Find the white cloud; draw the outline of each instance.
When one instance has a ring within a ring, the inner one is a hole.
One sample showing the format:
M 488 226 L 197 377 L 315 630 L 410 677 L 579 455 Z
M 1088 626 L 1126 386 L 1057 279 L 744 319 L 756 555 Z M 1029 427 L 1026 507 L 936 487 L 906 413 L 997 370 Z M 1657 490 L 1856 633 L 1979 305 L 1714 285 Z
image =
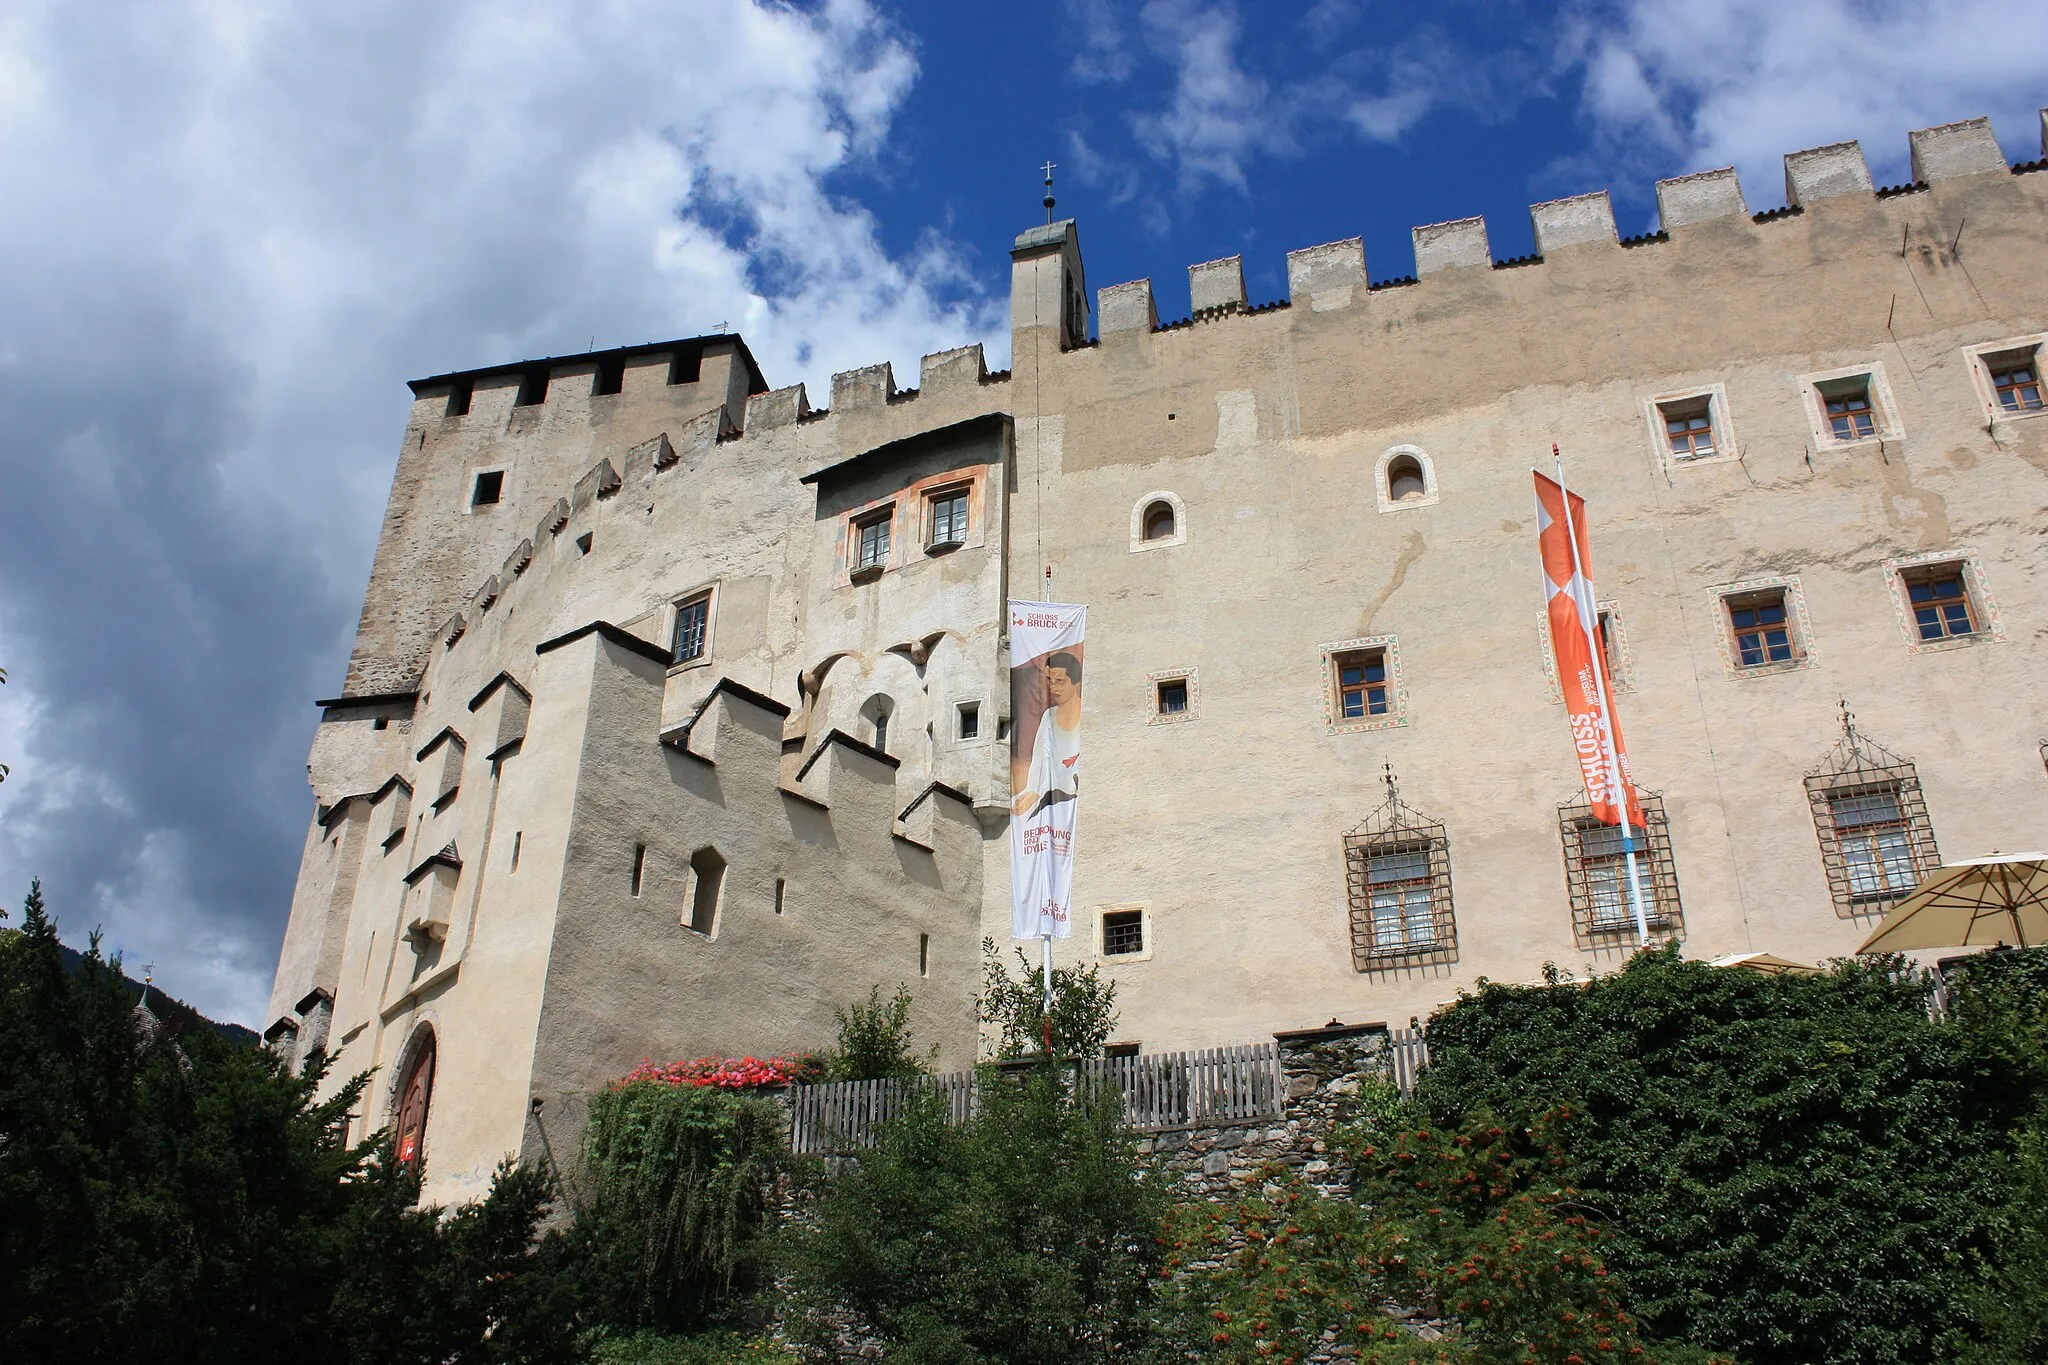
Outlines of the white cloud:
M 1066 10 L 1070 23 L 1069 36 L 1074 39 L 1075 53 L 1069 68 L 1075 79 L 1084 84 L 1118 84 L 1128 79 L 1134 67 L 1134 58 L 1127 43 L 1122 17 L 1111 0 L 1066 0 Z
M 1246 71 L 1235 50 L 1242 26 L 1233 6 L 1200 4 L 1192 0 L 1151 0 L 1142 11 L 1142 23 L 1151 46 L 1170 58 L 1175 74 L 1173 97 L 1166 109 L 1136 117 L 1133 128 L 1141 145 L 1154 156 L 1175 164 L 1184 189 L 1193 189 L 1209 179 L 1241 190 L 1247 188 L 1245 165 L 1253 156 L 1293 150 L 1291 109 L 1271 99 L 1271 86 Z
M 1989 113 L 2010 158 L 2039 156 L 2037 106 L 2048 94 L 2048 32 L 2037 6 L 2020 0 L 1963 0 L 1939 6 L 1903 0 L 1851 4 L 1849 0 L 1735 0 L 1707 7 L 1682 0 L 1636 0 L 1587 25 L 1600 33 L 1588 43 L 1585 103 L 1609 159 L 1631 170 L 1664 175 L 1734 163 L 1755 207 L 1780 202 L 1783 153 L 1850 138 L 1858 138 L 1880 184 L 1909 176 L 1906 133 L 1913 129 Z
M 917 68 L 910 44 L 865 0 L 797 7 L 740 0 L 348 5 L 287 8 L 246 0 L 136 0 L 118 5 L 15 4 L 0 25 L 0 258 L 0 403 L 7 497 L 0 500 L 0 629 L 9 670 L 0 892 L 14 901 L 38 871 L 70 939 L 93 924 L 200 1007 L 258 1025 L 309 804 L 301 769 L 313 698 L 334 690 L 384 499 L 408 377 L 479 364 L 692 333 L 722 321 L 743 332 L 773 382 L 824 382 L 832 371 L 987 337 L 1003 364 L 1001 318 L 949 243 L 930 231 L 905 255 L 884 249 L 875 223 L 835 179 L 881 153 Z

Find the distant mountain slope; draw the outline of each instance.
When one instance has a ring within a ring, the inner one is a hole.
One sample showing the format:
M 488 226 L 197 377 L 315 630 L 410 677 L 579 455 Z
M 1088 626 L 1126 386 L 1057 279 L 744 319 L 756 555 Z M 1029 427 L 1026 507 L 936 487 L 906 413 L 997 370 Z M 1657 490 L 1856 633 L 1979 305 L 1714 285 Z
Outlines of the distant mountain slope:
M 258 1034 L 242 1025 L 211 1020 L 193 1008 L 165 994 L 162 989 L 152 985 L 149 990 L 149 1008 L 158 1018 L 175 1031 L 182 1031 L 196 1027 L 211 1028 L 229 1041 L 245 1046 L 257 1046 L 261 1041 Z M 83 956 L 78 950 L 60 945 L 66 967 L 74 971 L 79 969 Z M 144 985 L 132 979 L 123 972 L 120 977 L 131 995 L 140 997 Z

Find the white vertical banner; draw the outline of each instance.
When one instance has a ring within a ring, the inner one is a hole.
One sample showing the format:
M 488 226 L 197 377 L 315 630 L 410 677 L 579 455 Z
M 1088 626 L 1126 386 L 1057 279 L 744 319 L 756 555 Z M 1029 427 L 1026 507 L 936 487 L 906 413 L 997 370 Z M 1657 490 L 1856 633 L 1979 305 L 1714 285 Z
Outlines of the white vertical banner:
M 1071 892 L 1078 797 L 1086 605 L 1010 600 L 1009 607 L 1012 818 L 1010 828 L 1014 939 L 1067 938 L 1071 932 Z

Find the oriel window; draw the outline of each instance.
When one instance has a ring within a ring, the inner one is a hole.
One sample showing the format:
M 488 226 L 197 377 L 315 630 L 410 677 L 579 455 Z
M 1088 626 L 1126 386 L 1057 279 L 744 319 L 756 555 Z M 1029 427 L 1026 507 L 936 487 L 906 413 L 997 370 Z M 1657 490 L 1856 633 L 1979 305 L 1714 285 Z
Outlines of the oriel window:
M 857 525 L 857 545 L 856 568 L 863 569 L 886 566 L 890 553 L 890 532 L 891 514 L 886 511 Z
M 968 491 L 963 488 L 937 494 L 929 500 L 931 531 L 929 544 L 934 547 L 964 544 L 968 531 Z

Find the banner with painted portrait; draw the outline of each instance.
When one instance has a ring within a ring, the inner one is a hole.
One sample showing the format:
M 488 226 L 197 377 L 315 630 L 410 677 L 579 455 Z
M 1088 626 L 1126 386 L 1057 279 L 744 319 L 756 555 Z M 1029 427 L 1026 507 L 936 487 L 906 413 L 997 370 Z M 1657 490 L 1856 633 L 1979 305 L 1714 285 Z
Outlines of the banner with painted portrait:
M 1014 938 L 1069 937 L 1072 928 L 1071 893 L 1080 771 L 1080 750 L 1086 606 L 1012 600 L 1008 603 L 1010 655 L 1011 858 Z

